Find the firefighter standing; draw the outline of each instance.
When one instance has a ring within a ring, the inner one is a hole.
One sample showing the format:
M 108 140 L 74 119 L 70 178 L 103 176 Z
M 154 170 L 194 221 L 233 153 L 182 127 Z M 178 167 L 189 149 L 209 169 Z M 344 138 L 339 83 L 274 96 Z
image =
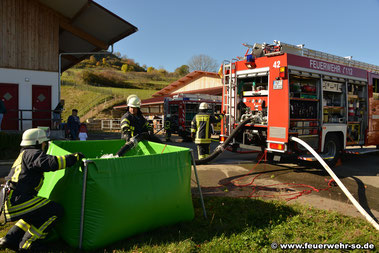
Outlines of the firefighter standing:
M 121 121 L 121 126 L 122 138 L 128 142 L 131 138 L 139 134 L 147 132 L 149 135 L 148 140 L 156 142 L 161 143 L 160 139 L 154 135 L 152 126 L 149 124 L 142 114 L 140 107 L 141 101 L 137 95 L 130 95 L 127 100 L 127 112 L 122 116 Z
M 5 188 L 1 195 L 1 199 L 5 198 L 5 203 L 1 203 L 4 208 L 4 215 L 7 221 L 18 221 L 8 232 L 5 237 L 0 238 L 0 248 L 10 248 L 16 250 L 26 250 L 35 249 L 39 243 L 38 239 L 43 239 L 51 229 L 56 221 L 63 216 L 64 211 L 62 206 L 48 199 L 37 196 L 39 190 L 42 186 L 44 178 L 44 172 L 53 171 L 66 168 L 71 166 L 84 157 L 81 153 L 79 153 L 63 156 L 54 156 L 45 154 L 48 139 L 44 130 L 36 128 L 32 128 L 24 132 L 22 138 L 20 154 L 14 163 L 9 174 L 5 179 L 8 180 Z
M 217 123 L 222 119 L 222 115 L 218 116 L 211 115 L 207 113 L 208 109 L 208 103 L 202 102 L 199 107 L 199 112 L 193 119 L 191 123 L 191 136 L 194 140 L 197 145 L 198 153 L 198 159 L 203 159 L 209 156 L 210 151 L 211 137 L 211 123 Z
M 164 123 L 164 127 L 166 134 L 166 142 L 171 142 L 171 138 L 170 140 L 171 134 L 171 115 L 169 114 L 168 113 Z

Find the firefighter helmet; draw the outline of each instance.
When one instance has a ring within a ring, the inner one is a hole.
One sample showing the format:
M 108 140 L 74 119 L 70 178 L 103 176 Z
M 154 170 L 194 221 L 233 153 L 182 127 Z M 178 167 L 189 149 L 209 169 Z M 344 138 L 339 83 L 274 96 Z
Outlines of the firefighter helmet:
M 25 131 L 22 136 L 22 140 L 20 146 L 29 146 L 42 144 L 44 142 L 49 140 L 46 135 L 46 133 L 44 130 L 37 128 L 33 128 Z
M 141 101 L 139 97 L 138 96 L 133 94 L 134 95 L 130 95 L 127 99 L 127 106 L 130 107 L 135 107 L 140 108 Z
M 205 110 L 209 109 L 208 106 L 209 105 L 205 102 L 202 102 L 199 107 L 199 110 Z

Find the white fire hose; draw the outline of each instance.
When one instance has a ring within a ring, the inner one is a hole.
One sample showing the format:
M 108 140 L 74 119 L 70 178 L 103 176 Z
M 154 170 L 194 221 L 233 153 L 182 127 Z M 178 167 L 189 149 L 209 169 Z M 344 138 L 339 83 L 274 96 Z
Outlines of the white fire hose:
M 351 202 L 366 219 L 369 222 L 377 229 L 375 230 L 379 230 L 379 225 L 362 207 L 355 199 L 344 185 L 325 162 L 317 153 L 317 152 L 310 147 L 307 143 L 300 139 L 296 137 L 290 137 L 290 139 L 296 142 L 297 142 L 303 146 L 319 161 L 341 189 Z

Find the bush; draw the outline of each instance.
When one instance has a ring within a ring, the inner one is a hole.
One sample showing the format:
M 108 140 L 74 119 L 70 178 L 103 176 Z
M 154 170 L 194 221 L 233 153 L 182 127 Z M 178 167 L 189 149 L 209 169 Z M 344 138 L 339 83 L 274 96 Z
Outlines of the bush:
M 126 76 L 119 73 L 112 71 L 108 70 L 97 73 L 95 73 L 91 71 L 83 71 L 82 76 L 83 81 L 87 84 L 89 85 L 96 86 L 111 87 L 122 88 L 139 88 L 125 82 L 126 78 L 124 77 Z
M 0 132 L 0 159 L 7 159 L 5 160 L 12 159 L 16 159 L 18 154 L 19 154 L 20 149 L 20 145 L 22 138 L 22 134 L 16 133 L 8 133 Z

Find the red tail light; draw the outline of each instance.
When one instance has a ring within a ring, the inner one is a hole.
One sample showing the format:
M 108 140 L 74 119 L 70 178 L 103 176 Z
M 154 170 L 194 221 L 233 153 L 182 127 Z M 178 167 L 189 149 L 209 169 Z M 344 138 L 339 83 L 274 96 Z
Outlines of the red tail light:
M 224 143 L 227 138 L 228 137 L 222 135 L 218 138 L 220 139 L 220 143 Z
M 284 144 L 276 143 L 269 143 L 270 150 L 271 149 L 280 150 L 284 151 L 285 150 L 285 146 Z
M 287 67 L 280 67 L 279 70 L 279 77 L 283 79 L 286 79 L 287 77 Z

